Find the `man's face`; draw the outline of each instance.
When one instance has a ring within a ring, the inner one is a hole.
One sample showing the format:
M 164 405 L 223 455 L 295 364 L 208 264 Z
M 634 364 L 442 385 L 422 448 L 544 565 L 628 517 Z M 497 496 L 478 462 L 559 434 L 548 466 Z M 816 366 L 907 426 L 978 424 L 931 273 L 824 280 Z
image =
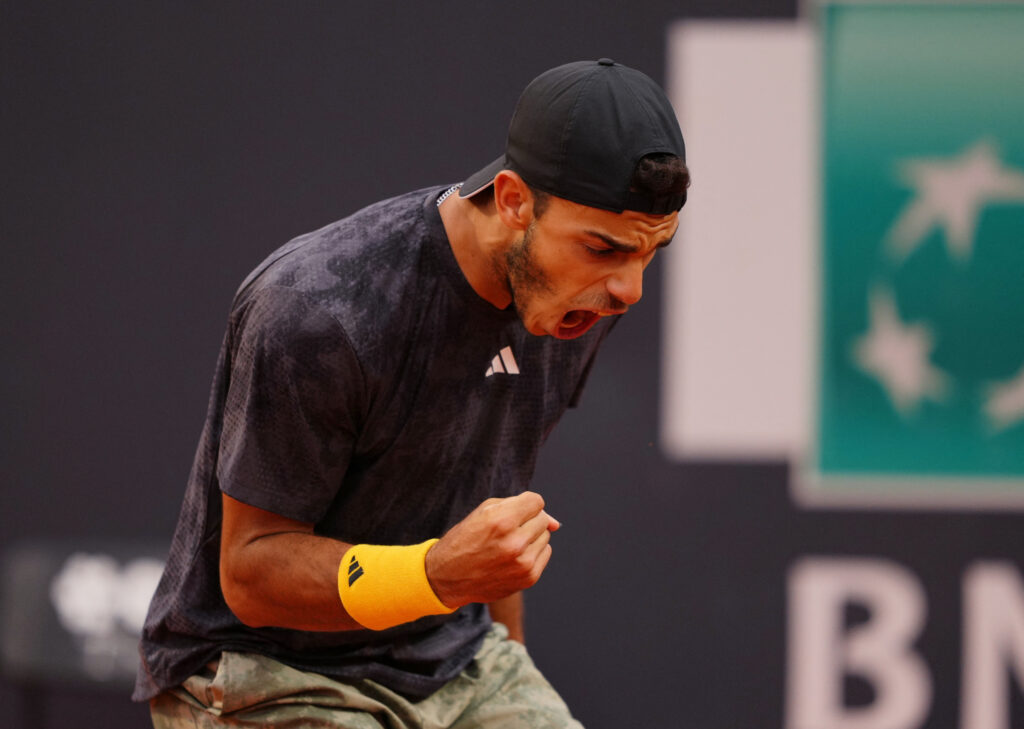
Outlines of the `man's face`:
M 506 253 L 507 278 L 514 305 L 527 330 L 534 335 L 550 335 L 560 339 L 572 339 L 583 335 L 603 316 L 621 314 L 642 297 L 642 275 L 658 248 L 669 244 L 678 226 L 678 212 L 667 215 L 651 215 L 629 211 L 619 214 L 581 205 L 551 196 L 548 206 Z

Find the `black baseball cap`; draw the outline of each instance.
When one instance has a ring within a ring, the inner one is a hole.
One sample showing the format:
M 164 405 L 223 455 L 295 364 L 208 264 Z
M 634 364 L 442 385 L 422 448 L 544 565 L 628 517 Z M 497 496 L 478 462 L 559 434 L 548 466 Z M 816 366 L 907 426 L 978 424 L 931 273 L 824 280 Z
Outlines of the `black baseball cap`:
M 686 201 L 686 193 L 655 197 L 630 190 L 630 182 L 638 161 L 650 154 L 671 154 L 685 161 L 685 145 L 674 111 L 662 89 L 644 73 L 605 58 L 595 61 L 574 62 L 551 69 L 534 79 L 522 92 L 510 123 L 505 154 L 466 179 L 459 193 L 462 198 L 470 197 L 491 185 L 497 173 L 504 169 L 516 171 L 531 187 L 581 204 L 617 212 L 631 210 L 653 214 L 667 214 L 679 210 Z

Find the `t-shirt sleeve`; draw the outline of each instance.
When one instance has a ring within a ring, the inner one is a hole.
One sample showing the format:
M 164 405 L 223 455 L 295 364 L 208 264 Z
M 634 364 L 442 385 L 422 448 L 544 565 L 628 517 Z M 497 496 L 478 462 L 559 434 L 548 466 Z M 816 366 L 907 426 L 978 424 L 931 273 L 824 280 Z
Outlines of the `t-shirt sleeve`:
M 340 323 L 295 290 L 272 286 L 254 293 L 232 320 L 230 380 L 227 390 L 217 470 L 221 491 L 240 501 L 297 520 L 314 523 L 320 520 L 336 495 L 353 452 L 365 398 L 365 384 L 360 364 Z

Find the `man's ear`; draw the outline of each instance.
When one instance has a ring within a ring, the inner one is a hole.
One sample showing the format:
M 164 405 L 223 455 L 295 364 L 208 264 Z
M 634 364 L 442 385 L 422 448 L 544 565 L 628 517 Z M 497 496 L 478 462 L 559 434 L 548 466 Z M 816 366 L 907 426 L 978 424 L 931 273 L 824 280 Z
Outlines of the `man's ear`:
M 498 215 L 506 227 L 515 230 L 526 230 L 534 218 L 533 211 L 534 198 L 530 189 L 522 178 L 516 172 L 509 170 L 501 170 L 494 179 L 494 199 Z

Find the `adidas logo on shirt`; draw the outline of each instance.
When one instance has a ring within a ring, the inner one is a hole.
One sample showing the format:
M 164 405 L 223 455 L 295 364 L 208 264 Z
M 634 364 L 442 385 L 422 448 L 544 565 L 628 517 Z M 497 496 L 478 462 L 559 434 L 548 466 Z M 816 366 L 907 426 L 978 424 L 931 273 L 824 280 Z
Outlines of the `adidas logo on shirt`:
M 485 377 L 489 377 L 495 374 L 502 373 L 513 375 L 519 375 L 520 371 L 517 364 L 510 347 L 506 346 L 500 350 L 499 354 L 494 356 L 490 365 L 486 370 Z

